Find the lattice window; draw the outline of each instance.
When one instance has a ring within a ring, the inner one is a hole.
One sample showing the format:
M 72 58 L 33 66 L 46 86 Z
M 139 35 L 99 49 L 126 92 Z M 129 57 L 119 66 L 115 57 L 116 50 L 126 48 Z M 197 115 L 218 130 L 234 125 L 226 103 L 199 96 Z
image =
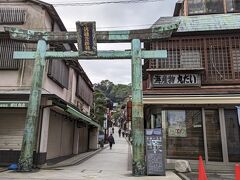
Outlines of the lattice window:
M 227 38 L 210 38 L 206 40 L 207 44 L 207 48 L 208 47 L 207 51 L 208 61 L 208 79 L 211 81 L 225 80 L 229 80 L 233 78 L 232 76 L 231 63 L 229 48 L 229 39 Z
M 240 79 L 240 36 L 213 36 L 191 37 L 184 37 L 172 38 L 168 40 L 157 42 L 151 42 L 152 46 L 149 48 L 153 49 L 168 50 L 168 59 L 159 59 L 151 60 L 149 64 L 149 68 L 156 69 L 167 70 L 171 69 L 180 70 L 193 70 L 198 69 L 205 68 L 205 73 L 202 74 L 202 83 L 212 83 L 216 84 L 224 82 L 229 83 L 233 82 Z
M 0 69 L 3 70 L 17 70 L 20 66 L 20 61 L 14 60 L 13 59 L 13 52 L 16 51 L 23 51 L 24 49 L 24 45 L 23 43 L 14 41 L 10 39 L 5 38 L 1 38 L 3 39 L 0 39 Z
M 25 9 L 17 8 L 0 8 L 0 24 L 24 24 L 26 20 L 26 11 Z
M 233 65 L 233 69 L 235 74 L 233 75 L 235 75 L 235 79 L 240 79 L 240 49 L 232 49 L 232 53 Z
M 202 52 L 203 46 L 201 41 L 197 39 L 189 39 L 185 40 L 177 39 L 176 40 L 172 40 L 166 41 L 159 43 L 152 43 L 152 44 L 151 48 L 156 49 L 163 50 L 167 50 L 168 57 L 165 59 L 150 60 L 150 68 L 167 69 L 181 69 L 179 68 L 186 69 L 201 68 L 202 66 Z

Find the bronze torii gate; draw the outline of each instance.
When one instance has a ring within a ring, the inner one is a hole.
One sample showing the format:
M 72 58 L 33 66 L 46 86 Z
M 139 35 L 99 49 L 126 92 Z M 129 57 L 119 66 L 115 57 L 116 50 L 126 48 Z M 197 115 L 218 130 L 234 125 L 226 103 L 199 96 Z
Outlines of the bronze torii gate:
M 147 41 L 153 39 L 167 38 L 171 36 L 172 32 L 178 28 L 178 24 L 168 24 L 149 29 L 117 31 L 96 31 L 96 27 L 95 22 L 77 22 L 77 32 L 40 32 L 29 30 L 24 30 L 16 28 L 6 27 L 5 31 L 9 31 L 11 39 L 17 40 L 19 41 L 37 43 L 37 52 L 14 52 L 14 59 L 35 59 L 35 63 L 33 71 L 32 87 L 30 94 L 24 133 L 20 158 L 18 164 L 18 170 L 23 172 L 32 170 L 33 160 L 33 151 L 36 137 L 35 132 L 36 122 L 38 118 L 38 113 L 40 104 L 42 83 L 45 64 L 45 58 L 52 59 L 50 58 L 59 59 L 67 58 L 82 59 L 132 59 L 132 126 L 133 148 L 132 175 L 139 176 L 145 175 L 144 139 L 143 101 L 142 94 L 142 68 L 141 59 L 162 58 L 167 58 L 167 51 L 163 50 L 149 51 L 141 50 L 141 41 Z M 78 52 L 54 52 L 47 51 L 47 42 L 70 43 L 74 43 L 78 42 Z M 97 51 L 97 43 L 108 43 L 131 42 L 131 51 Z

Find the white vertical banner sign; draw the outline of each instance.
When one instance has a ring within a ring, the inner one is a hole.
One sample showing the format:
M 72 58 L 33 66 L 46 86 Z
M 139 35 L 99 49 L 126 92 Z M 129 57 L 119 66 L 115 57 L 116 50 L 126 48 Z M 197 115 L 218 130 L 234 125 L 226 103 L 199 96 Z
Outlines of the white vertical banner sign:
M 238 118 L 239 127 L 240 125 L 240 106 L 236 106 L 237 110 Z
M 105 114 L 104 117 L 105 117 L 104 124 L 104 129 L 107 129 L 107 114 Z

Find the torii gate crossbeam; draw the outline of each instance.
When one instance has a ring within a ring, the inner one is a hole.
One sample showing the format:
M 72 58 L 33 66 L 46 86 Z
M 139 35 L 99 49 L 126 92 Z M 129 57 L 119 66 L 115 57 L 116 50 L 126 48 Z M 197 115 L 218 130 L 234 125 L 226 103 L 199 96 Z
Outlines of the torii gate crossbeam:
M 144 131 L 142 87 L 142 68 L 141 59 L 162 58 L 167 58 L 167 52 L 163 50 L 161 51 L 141 51 L 141 41 L 148 41 L 152 39 L 156 39 L 167 38 L 171 36 L 172 32 L 178 28 L 178 24 L 167 24 L 169 25 L 164 25 L 154 28 L 140 30 L 114 31 L 108 31 L 96 32 L 96 40 L 101 43 L 124 42 L 131 42 L 132 46 L 131 51 L 96 51 L 96 56 L 88 56 L 80 51 L 81 52 L 51 52 L 47 51 L 47 43 L 51 42 L 70 43 L 78 42 L 79 36 L 78 32 L 40 32 L 29 30 L 25 30 L 14 28 L 6 28 L 4 29 L 10 33 L 10 37 L 15 40 L 27 42 L 38 42 L 37 48 L 37 52 L 14 52 L 14 59 L 29 59 L 27 60 L 35 59 L 31 92 L 30 94 L 24 133 L 20 158 L 18 165 L 19 171 L 31 171 L 33 162 L 33 149 L 35 144 L 36 134 L 35 132 L 36 122 L 38 118 L 38 112 L 40 104 L 43 74 L 45 65 L 45 58 L 49 58 L 60 59 L 64 58 L 85 59 L 132 59 L 132 134 L 133 142 L 132 146 L 133 150 L 132 171 L 134 176 L 141 176 L 145 175 L 144 141 Z

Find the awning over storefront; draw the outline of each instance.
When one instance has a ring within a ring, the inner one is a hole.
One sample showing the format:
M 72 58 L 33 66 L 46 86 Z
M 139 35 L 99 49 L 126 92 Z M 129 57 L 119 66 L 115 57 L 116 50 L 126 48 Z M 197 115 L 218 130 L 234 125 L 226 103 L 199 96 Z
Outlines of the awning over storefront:
M 161 95 L 163 96 L 152 95 L 144 96 L 143 99 L 143 103 L 146 104 L 240 104 L 240 94 L 230 94 L 228 95 L 177 95 Z
M 94 126 L 99 127 L 100 127 L 100 125 L 94 121 L 93 120 L 82 113 L 71 107 L 72 106 L 67 105 L 65 111 L 69 113 L 75 117 L 83 120 L 84 121 L 85 121 Z

